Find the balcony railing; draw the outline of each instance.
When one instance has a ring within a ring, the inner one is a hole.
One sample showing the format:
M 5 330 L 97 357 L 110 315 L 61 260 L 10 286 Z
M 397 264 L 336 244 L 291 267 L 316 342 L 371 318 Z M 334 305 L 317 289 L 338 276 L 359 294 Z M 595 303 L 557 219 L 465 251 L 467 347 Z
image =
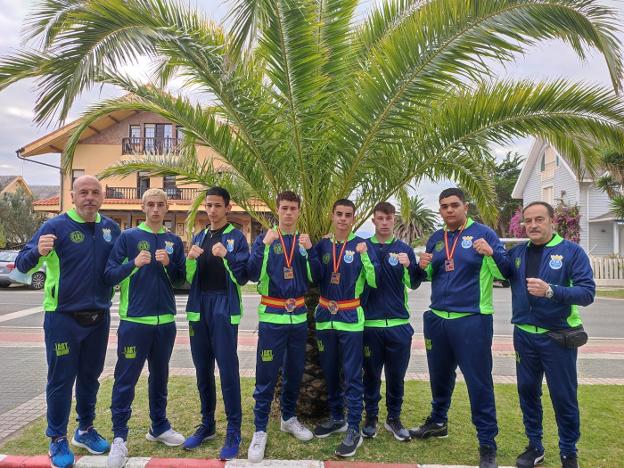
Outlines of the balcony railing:
M 106 191 L 105 198 L 109 199 L 130 200 L 140 200 L 142 197 L 144 192 L 150 188 L 128 187 L 111 187 L 107 186 Z M 186 200 L 191 201 L 195 199 L 199 193 L 201 189 L 197 188 L 190 188 L 169 187 L 163 188 L 169 200 Z
M 175 154 L 179 152 L 182 144 L 182 139 L 163 137 L 126 137 L 122 139 L 122 154 L 143 154 L 150 155 Z

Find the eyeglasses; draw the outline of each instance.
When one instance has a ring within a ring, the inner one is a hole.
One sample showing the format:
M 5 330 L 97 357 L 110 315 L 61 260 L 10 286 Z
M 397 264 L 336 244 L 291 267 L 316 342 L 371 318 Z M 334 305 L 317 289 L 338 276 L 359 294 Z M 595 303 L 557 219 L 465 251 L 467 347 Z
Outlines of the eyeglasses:
M 544 217 L 538 216 L 539 217 L 531 218 L 526 218 L 522 220 L 520 224 L 523 226 L 527 226 L 533 224 L 542 225 L 549 219 Z

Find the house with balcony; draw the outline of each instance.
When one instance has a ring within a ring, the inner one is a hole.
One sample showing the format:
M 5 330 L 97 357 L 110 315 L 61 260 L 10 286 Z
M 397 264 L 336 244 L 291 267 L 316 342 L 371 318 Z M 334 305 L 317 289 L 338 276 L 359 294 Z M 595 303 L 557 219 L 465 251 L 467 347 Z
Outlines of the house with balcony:
M 34 202 L 35 211 L 55 214 L 67 211 L 72 205 L 70 194 L 73 180 L 84 174 L 95 175 L 120 161 L 134 159 L 150 155 L 176 154 L 181 145 L 183 129 L 155 114 L 135 111 L 117 111 L 97 120 L 84 131 L 77 146 L 71 169 L 65 174 L 59 167 L 60 195 Z M 161 188 L 167 193 L 169 201 L 169 211 L 165 220 L 165 226 L 183 238 L 187 244 L 193 234 L 186 231 L 187 214 L 195 197 L 199 194 L 202 187 L 191 184 L 179 184 L 175 177 L 150 177 L 147 173 L 138 172 L 129 176 L 108 178 L 102 181 L 106 195 L 100 212 L 115 220 L 124 229 L 137 226 L 146 218 L 141 209 L 141 197 L 148 188 Z M 19 158 L 35 158 L 41 154 L 62 153 L 72 132 L 80 121 L 75 121 L 35 140 L 17 151 Z M 251 242 L 260 231 L 260 224 L 252 219 L 250 214 L 234 203 L 228 220 L 235 224 Z M 197 155 L 202 160 L 212 160 L 216 168 L 224 164 L 210 148 L 197 145 Z M 195 221 L 194 232 L 199 232 L 208 222 L 206 214 L 200 211 Z M 258 204 L 257 211 L 270 213 L 266 206 Z
M 581 228 L 580 245 L 593 257 L 607 256 L 624 256 L 624 220 L 617 218 L 610 209 L 610 200 L 607 194 L 597 188 L 593 179 L 587 174 L 576 174 L 564 155 L 547 141 L 537 138 L 533 144 L 512 193 L 513 198 L 522 199 L 524 205 L 534 201 L 545 201 L 555 206 L 560 202 L 570 205 L 579 205 L 581 217 Z

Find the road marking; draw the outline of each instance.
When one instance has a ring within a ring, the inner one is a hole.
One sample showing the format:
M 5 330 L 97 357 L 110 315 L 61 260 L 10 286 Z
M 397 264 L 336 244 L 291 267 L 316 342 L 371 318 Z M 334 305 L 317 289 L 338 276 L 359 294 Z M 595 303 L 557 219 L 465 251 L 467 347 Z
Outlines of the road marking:
M 43 311 L 41 306 L 33 307 L 34 308 L 25 309 L 11 313 L 0 316 L 0 323 L 15 319 L 24 317 L 38 313 Z

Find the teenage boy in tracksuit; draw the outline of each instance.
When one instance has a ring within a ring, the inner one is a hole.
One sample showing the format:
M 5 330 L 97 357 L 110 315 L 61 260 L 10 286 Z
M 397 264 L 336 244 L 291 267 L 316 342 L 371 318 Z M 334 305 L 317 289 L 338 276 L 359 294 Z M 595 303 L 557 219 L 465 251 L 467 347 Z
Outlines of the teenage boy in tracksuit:
M 353 456 L 362 442 L 360 431 L 363 387 L 362 380 L 364 314 L 360 302 L 360 297 L 366 284 L 376 288 L 374 259 L 369 257 L 367 246 L 363 239 L 350 232 L 354 223 L 355 205 L 350 200 L 342 199 L 335 202 L 332 211 L 333 235 L 320 241 L 315 247 L 316 255 L 310 258 L 313 279 L 319 285 L 321 298 L 315 313 L 315 319 L 320 361 L 327 384 L 331 418 L 313 429 L 316 437 L 324 438 L 335 432 L 346 432 L 344 439 L 336 451 L 336 455 L 343 457 Z M 348 416 L 345 422 L 343 411 L 343 396 L 347 400 Z M 344 374 L 344 396 L 340 382 L 340 370 Z
M 168 208 L 166 194 L 161 189 L 151 188 L 142 195 L 142 207 L 147 219 L 137 227 L 123 231 L 110 255 L 105 274 L 107 284 L 120 284 L 120 322 L 118 330 L 117 361 L 115 369 L 111 408 L 114 438 L 108 460 L 108 468 L 120 468 L 125 464 L 127 457 L 128 422 L 131 416 L 136 384 L 147 359 L 149 372 L 148 386 L 151 425 L 145 437 L 152 442 L 161 442 L 168 446 L 178 446 L 184 442 L 184 436 L 173 430 L 166 415 L 169 362 L 173 348 L 176 334 L 175 318 L 176 308 L 173 286 L 182 284 L 185 276 L 185 263 L 183 243 L 179 237 L 164 228 L 163 221 Z
M 595 295 L 595 284 L 588 256 L 578 244 L 562 239 L 553 229 L 554 212 L 552 206 L 544 202 L 533 202 L 523 209 L 523 222 L 530 242 L 516 246 L 509 253 L 511 263 L 509 275 L 512 295 L 512 322 L 514 326 L 514 346 L 516 353 L 517 384 L 524 425 L 529 444 L 525 451 L 517 457 L 516 465 L 521 468 L 530 468 L 544 461 L 541 394 L 543 377 L 545 373 L 559 431 L 559 449 L 563 468 L 578 468 L 576 443 L 580 437 L 580 423 L 577 393 L 577 374 L 576 370 L 577 346 L 583 343 L 570 344 L 566 347 L 552 339 L 548 333 L 554 330 L 571 331 L 572 327 L 582 326 L 578 306 L 586 306 L 592 303 Z
M 422 426 L 410 430 L 411 438 L 446 437 L 448 433 L 447 416 L 455 383 L 457 365 L 462 370 L 468 390 L 473 423 L 476 427 L 479 444 L 480 468 L 493 468 L 497 466 L 495 437 L 498 433 L 492 373 L 492 360 L 491 347 L 493 335 L 493 321 L 492 286 L 494 278 L 503 278 L 502 272 L 509 268 L 509 259 L 503 246 L 493 230 L 467 217 L 468 205 L 465 201 L 465 195 L 460 189 L 452 188 L 442 191 L 439 197 L 440 213 L 445 223 L 444 228 L 434 233 L 427 242 L 426 251 L 421 257 L 420 265 L 431 282 L 431 308 L 423 316 L 424 334 L 432 395 L 432 410 Z
M 225 441 L 219 455 L 222 460 L 229 460 L 238 456 L 241 440 L 241 424 L 242 418 L 239 364 L 237 354 L 237 335 L 242 313 L 242 299 L 240 287 L 248 282 L 247 263 L 249 256 L 249 248 L 245 235 L 227 222 L 227 214 L 231 209 L 229 192 L 221 187 L 212 187 L 206 192 L 205 207 L 210 225 L 193 237 L 192 246 L 187 257 L 187 280 L 191 285 L 186 311 L 188 320 L 192 358 L 196 369 L 197 384 L 200 397 L 202 421 L 193 435 L 186 440 L 184 448 L 188 450 L 196 448 L 205 440 L 214 438 L 216 434 L 215 419 L 216 395 L 214 370 L 215 360 L 218 365 L 226 416 L 228 420 Z
M 248 459 L 252 462 L 259 462 L 263 460 L 267 439 L 267 425 L 279 370 L 282 369 L 283 383 L 281 398 L 282 415 L 280 429 L 303 441 L 311 440 L 315 435 L 296 418 L 296 408 L 301 380 L 304 372 L 307 337 L 307 310 L 304 297 L 312 280 L 308 258 L 314 254 L 309 236 L 296 230 L 297 221 L 299 217 L 301 200 L 295 192 L 285 191 L 277 195 L 278 226 L 256 237 L 248 264 L 249 280 L 258 282 L 258 292 L 262 295 L 258 310 L 259 322 L 254 400 L 255 432 L 248 451 Z
M 410 433 L 402 424 L 400 418 L 404 392 L 404 381 L 410 357 L 412 338 L 414 331 L 409 322 L 409 312 L 407 302 L 408 288 L 417 289 L 425 277 L 424 271 L 420 269 L 412 248 L 404 242 L 393 237 L 393 232 L 395 221 L 395 207 L 387 202 L 380 202 L 374 208 L 372 221 L 375 227 L 375 235 L 367 241 L 369 251 L 373 251 L 378 262 L 376 273 L 377 288 L 367 288 L 362 300 L 365 317 L 363 341 L 364 345 L 364 374 L 363 378 L 366 421 L 362 431 L 363 437 L 374 438 L 377 432 L 378 406 L 381 396 L 380 392 L 382 368 L 385 368 L 387 417 L 384 427 L 399 441 L 406 441 L 410 439 Z
M 43 303 L 45 342 L 48 370 L 46 390 L 47 416 L 46 436 L 50 438 L 49 453 L 52 466 L 64 468 L 74 465 L 74 457 L 67 440 L 67 429 L 74 383 L 76 384 L 76 407 L 78 426 L 72 439 L 72 444 L 86 449 L 92 454 L 102 454 L 109 450 L 110 444 L 93 429 L 97 393 L 99 388 L 98 379 L 103 369 L 109 333 L 112 288 L 104 283 L 104 271 L 109 254 L 120 232 L 119 226 L 112 220 L 97 213 L 104 199 L 101 183 L 94 176 L 86 175 L 75 179 L 71 193 L 74 208 L 45 222 L 16 257 L 16 268 L 23 273 L 37 271 L 45 260 L 47 271 Z

